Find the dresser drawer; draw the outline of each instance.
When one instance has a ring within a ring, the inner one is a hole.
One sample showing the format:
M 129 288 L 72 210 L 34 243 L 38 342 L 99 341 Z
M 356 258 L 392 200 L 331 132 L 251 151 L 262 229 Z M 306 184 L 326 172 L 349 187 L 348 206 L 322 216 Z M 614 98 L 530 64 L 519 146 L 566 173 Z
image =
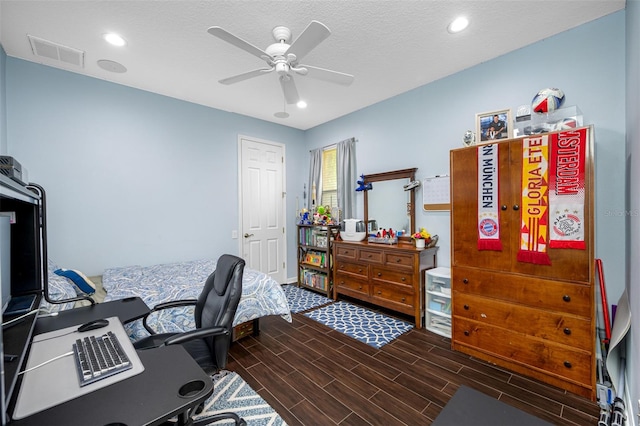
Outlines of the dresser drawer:
M 453 315 L 481 323 L 505 328 L 512 331 L 548 340 L 588 351 L 592 349 L 595 336 L 592 332 L 595 328 L 589 319 L 583 317 L 566 314 L 555 311 L 542 310 L 523 306 L 519 306 L 495 300 L 458 292 L 454 292 L 453 301 Z
M 398 305 L 393 308 L 403 312 L 411 312 L 414 307 L 414 293 L 407 288 L 390 285 L 372 283 L 372 297 L 376 299 L 392 302 Z
M 345 261 L 339 259 L 336 265 L 336 269 L 337 273 L 346 273 L 350 274 L 367 279 L 368 277 L 368 272 L 369 266 Z
M 404 268 L 413 269 L 414 263 L 414 255 L 400 253 L 384 252 L 384 263 L 386 266 L 390 266 Z
M 452 337 L 456 343 L 474 348 L 495 357 L 555 376 L 577 382 L 590 387 L 594 365 L 590 352 L 527 336 L 500 327 L 496 327 L 454 316 L 454 328 Z
M 338 292 L 343 292 L 349 294 L 354 292 L 362 296 L 369 296 L 369 282 L 365 279 L 360 279 L 344 274 L 340 273 L 336 273 L 335 278 L 334 286 Z
M 362 248 L 358 250 L 357 257 L 359 261 L 363 261 L 373 263 L 377 263 L 381 264 L 383 261 L 383 252 L 380 250 L 371 250 Z
M 412 271 L 399 271 L 388 269 L 382 267 L 378 267 L 372 266 L 372 273 L 371 278 L 375 281 L 383 281 L 398 284 L 404 286 L 409 286 L 413 290 L 414 277 Z
M 594 315 L 592 301 L 593 294 L 590 286 L 557 281 L 553 281 L 514 274 L 499 273 L 473 268 L 452 267 L 452 290 L 461 293 L 474 294 L 537 308 L 543 308 L 591 318 Z
M 336 256 L 338 259 L 342 258 L 356 260 L 356 258 L 357 248 L 341 245 L 336 245 L 336 250 L 335 248 Z

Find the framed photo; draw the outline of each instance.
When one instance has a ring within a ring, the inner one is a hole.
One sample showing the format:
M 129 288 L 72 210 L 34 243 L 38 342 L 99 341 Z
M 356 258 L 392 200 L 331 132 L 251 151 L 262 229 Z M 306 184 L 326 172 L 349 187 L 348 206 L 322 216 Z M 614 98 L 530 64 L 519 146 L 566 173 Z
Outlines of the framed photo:
M 478 143 L 489 143 L 495 140 L 510 138 L 513 133 L 512 128 L 511 113 L 511 109 L 506 109 L 476 114 L 476 134 L 478 139 Z

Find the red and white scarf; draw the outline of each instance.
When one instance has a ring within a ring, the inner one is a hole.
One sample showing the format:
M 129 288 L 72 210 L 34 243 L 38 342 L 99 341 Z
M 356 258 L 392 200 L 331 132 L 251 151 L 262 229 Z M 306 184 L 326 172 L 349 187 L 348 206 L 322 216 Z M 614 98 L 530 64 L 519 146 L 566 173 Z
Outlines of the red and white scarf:
M 550 236 L 549 247 L 565 249 L 586 249 L 584 234 L 585 192 L 585 171 L 587 144 L 587 128 L 567 131 L 551 135 L 551 157 L 549 186 L 550 222 Z

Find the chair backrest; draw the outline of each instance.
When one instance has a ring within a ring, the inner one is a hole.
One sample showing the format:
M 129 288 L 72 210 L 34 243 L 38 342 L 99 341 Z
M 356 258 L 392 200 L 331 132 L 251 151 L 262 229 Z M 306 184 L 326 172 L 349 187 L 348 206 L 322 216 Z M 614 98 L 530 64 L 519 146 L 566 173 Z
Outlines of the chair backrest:
M 237 256 L 225 254 L 218 259 L 216 269 L 207 279 L 196 304 L 194 312 L 196 327 L 201 328 L 220 326 L 226 328 L 229 332 L 228 336 L 213 337 L 205 338 L 218 367 L 223 369 L 226 365 L 226 361 L 231 339 L 234 318 L 242 293 L 242 283 L 245 261 Z

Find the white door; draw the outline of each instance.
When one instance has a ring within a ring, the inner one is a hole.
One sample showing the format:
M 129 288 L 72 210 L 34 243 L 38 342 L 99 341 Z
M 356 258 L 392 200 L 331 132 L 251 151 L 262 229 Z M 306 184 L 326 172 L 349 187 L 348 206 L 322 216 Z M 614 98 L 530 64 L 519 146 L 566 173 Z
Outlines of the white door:
M 242 256 L 245 260 L 247 267 L 267 274 L 281 284 L 286 283 L 285 211 L 284 164 L 284 145 L 276 143 L 239 136 L 240 152 L 240 195 L 241 233 L 240 233 Z

